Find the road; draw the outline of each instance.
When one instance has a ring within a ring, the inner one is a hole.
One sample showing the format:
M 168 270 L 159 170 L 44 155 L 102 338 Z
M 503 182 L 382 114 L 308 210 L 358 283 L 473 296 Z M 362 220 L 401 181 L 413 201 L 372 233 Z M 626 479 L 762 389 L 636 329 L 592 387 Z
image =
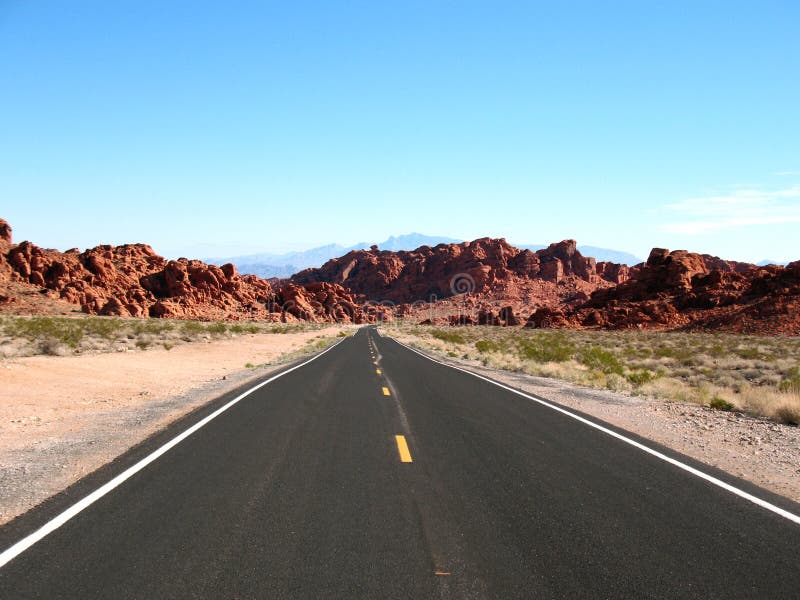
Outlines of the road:
M 797 598 L 800 594 L 800 525 L 590 425 L 494 384 L 429 360 L 366 327 L 325 353 L 241 398 L 16 556 L 0 568 L 0 598 L 577 598 L 704 597 Z M 16 544 L 79 499 L 143 459 L 191 425 L 225 406 L 226 398 L 138 448 L 58 498 L 0 530 L 0 551 Z M 799 515 L 798 506 L 703 466 L 704 471 Z M 693 467 L 693 461 L 662 449 L 665 454 Z

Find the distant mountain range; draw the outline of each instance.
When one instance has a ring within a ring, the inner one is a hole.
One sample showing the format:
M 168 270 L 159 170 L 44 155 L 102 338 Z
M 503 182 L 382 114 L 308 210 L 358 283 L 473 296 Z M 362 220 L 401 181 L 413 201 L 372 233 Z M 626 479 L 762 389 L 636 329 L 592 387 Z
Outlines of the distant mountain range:
M 368 249 L 373 243 L 361 242 L 348 247 L 337 244 L 330 244 L 303 251 L 297 251 L 280 254 L 262 253 L 222 258 L 207 258 L 203 261 L 218 265 L 233 263 L 242 274 L 252 274 L 266 278 L 274 277 L 287 278 L 303 269 L 320 266 L 329 260 L 343 255 L 353 250 Z M 443 243 L 458 243 L 462 240 L 440 236 L 430 236 L 416 233 L 397 236 L 391 236 L 383 242 L 377 244 L 382 250 L 412 250 L 424 245 L 434 246 Z
M 765 259 L 755 264 L 758 266 L 763 266 L 774 265 L 785 266 L 789 263 L 785 262 L 778 261 L 767 259 Z
M 339 257 L 351 251 L 368 248 L 374 244 L 363 242 L 348 247 L 337 244 L 330 244 L 303 251 L 298 251 L 279 254 L 271 253 L 261 253 L 230 257 L 215 257 L 203 259 L 205 262 L 218 265 L 234 263 L 241 274 L 252 274 L 266 278 L 276 277 L 287 278 L 303 269 L 321 266 L 330 259 Z M 391 236 L 386 240 L 376 244 L 381 250 L 399 251 L 404 250 L 414 250 L 424 245 L 435 246 L 442 243 L 446 244 L 459 243 L 463 240 L 442 236 L 431 236 L 418 233 L 411 233 L 405 235 Z M 626 252 L 589 246 L 578 246 L 579 251 L 586 256 L 591 256 L 600 261 L 607 261 L 632 265 L 643 261 L 639 258 Z M 518 246 L 536 251 L 548 246 L 533 244 Z

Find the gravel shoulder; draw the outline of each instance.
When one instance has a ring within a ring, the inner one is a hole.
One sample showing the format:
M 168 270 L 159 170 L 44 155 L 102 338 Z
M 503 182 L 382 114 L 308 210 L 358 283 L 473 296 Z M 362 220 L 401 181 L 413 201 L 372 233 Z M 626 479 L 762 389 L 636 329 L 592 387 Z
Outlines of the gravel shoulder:
M 651 440 L 800 503 L 800 428 L 738 413 L 716 410 L 695 404 L 672 402 L 606 390 L 593 389 L 553 379 L 485 367 L 477 361 L 455 358 L 424 348 L 424 352 L 443 362 L 461 367 L 559 404 L 593 416 L 615 426 Z M 416 337 L 394 332 L 385 333 L 411 346 L 415 345 Z
M 230 339 L 184 344 L 170 349 L 156 348 L 145 351 L 72 356 L 33 356 L 0 361 L 0 524 L 6 523 L 115 458 L 180 417 L 229 391 L 278 369 L 288 360 L 317 349 L 318 338 L 335 336 L 345 327 L 333 326 L 328 328 L 294 333 L 245 335 Z

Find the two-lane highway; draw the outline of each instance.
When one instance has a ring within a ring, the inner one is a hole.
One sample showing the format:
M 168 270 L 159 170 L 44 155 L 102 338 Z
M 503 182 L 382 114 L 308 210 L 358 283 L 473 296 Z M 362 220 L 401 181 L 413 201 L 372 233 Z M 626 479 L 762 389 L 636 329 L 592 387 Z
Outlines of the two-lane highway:
M 746 597 L 796 598 L 800 592 L 800 526 L 792 520 L 586 423 L 492 383 L 429 360 L 366 327 L 323 354 L 242 397 L 165 450 L 160 439 L 151 450 L 159 454 L 72 515 L 59 516 L 64 507 L 42 507 L 60 525 L 28 546 L 24 531 L 0 561 L 0 598 L 337 598 Z M 779 501 L 786 514 L 798 514 L 798 506 Z M 769 502 L 777 501 L 766 492 L 747 488 Z M 675 454 L 669 456 L 690 466 L 698 466 Z M 727 478 L 738 489 L 746 484 Z

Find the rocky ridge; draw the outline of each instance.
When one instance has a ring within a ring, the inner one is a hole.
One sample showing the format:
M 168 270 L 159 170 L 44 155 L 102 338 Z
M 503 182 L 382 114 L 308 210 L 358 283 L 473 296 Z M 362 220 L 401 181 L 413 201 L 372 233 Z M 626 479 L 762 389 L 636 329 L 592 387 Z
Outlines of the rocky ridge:
M 166 260 L 146 245 L 100 246 L 81 252 L 75 249 L 62 252 L 41 248 L 29 242 L 13 244 L 11 226 L 0 218 L 0 311 L 33 314 L 39 302 L 47 300 L 59 311 L 79 309 L 89 314 L 149 317 L 238 320 L 242 319 L 332 321 L 361 323 L 398 317 L 435 324 L 582 328 L 692 330 L 715 330 L 746 333 L 800 335 L 800 260 L 785 266 L 758 266 L 680 250 L 653 249 L 646 262 L 632 267 L 585 258 L 570 239 L 535 252 L 516 248 L 502 239 L 483 238 L 470 242 L 421 247 L 412 251 L 356 250 L 295 275 L 291 280 L 267 280 L 251 275 L 241 276 L 232 264 L 213 266 L 193 259 Z
M 80 252 L 77 248 L 64 252 L 41 248 L 30 242 L 13 244 L 10 224 L 0 219 L 0 287 L 7 292 L 0 292 L 0 308 L 12 308 L 19 295 L 20 286 L 36 288 L 39 292 L 78 306 L 84 313 L 100 315 L 234 320 L 256 318 L 279 321 L 315 321 L 364 322 L 377 317 L 377 311 L 365 312 L 340 285 L 322 283 L 304 286 L 289 284 L 275 290 L 267 281 L 251 275 L 240 276 L 232 263 L 219 267 L 194 260 L 168 260 L 158 255 L 149 245 L 133 244 L 118 246 L 103 245 Z
M 424 246 L 412 251 L 386 251 L 374 246 L 369 250 L 356 250 L 329 261 L 319 268 L 303 270 L 291 279 L 296 283 L 325 282 L 339 284 L 369 301 L 402 304 L 425 302 L 467 293 L 479 298 L 515 297 L 533 282 L 552 284 L 548 287 L 554 291 L 558 285 L 564 293 L 558 295 L 563 298 L 580 291 L 584 293 L 625 281 L 629 276 L 628 266 L 609 263 L 597 263 L 592 257 L 584 257 L 578 250 L 575 240 L 566 240 L 535 252 L 514 247 L 502 239 L 481 238 L 470 242 Z
M 595 291 L 586 302 L 569 307 L 542 307 L 532 313 L 526 325 L 533 327 L 555 327 L 576 328 L 591 327 L 616 329 L 646 328 L 697 330 L 715 330 L 745 333 L 800 335 L 800 260 L 784 267 L 773 265 L 762 267 L 750 264 L 723 260 L 716 257 L 679 250 L 671 252 L 665 249 L 654 248 L 646 262 L 634 271 L 631 278 L 615 287 Z

